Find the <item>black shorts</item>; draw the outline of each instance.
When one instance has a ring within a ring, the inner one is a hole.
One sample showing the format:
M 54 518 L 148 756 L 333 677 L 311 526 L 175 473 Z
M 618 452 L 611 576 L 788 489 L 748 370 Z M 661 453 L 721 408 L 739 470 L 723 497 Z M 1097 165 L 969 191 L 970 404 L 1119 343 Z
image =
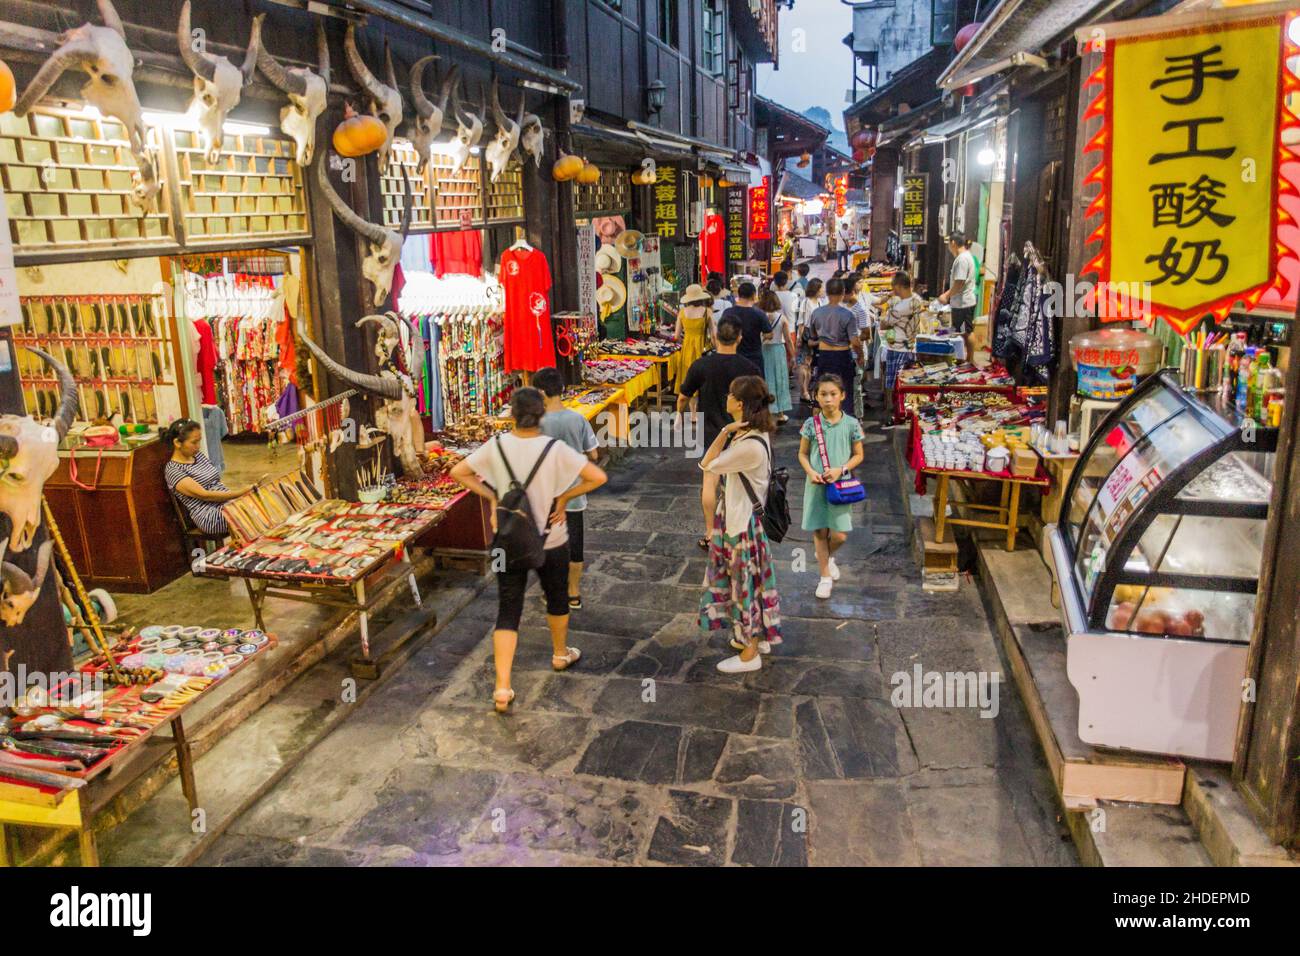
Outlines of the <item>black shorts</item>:
M 952 325 L 955 330 L 959 332 L 973 332 L 975 313 L 975 306 L 968 307 L 952 307 Z
M 548 616 L 567 616 L 570 612 L 568 601 L 568 578 L 569 548 L 566 544 L 544 551 L 544 563 L 537 571 L 546 600 Z M 528 571 L 516 571 L 497 572 L 499 591 L 498 612 L 496 630 L 517 631 L 523 612 L 525 593 L 528 581 Z
M 566 521 L 569 539 L 568 543 L 569 555 L 569 561 L 573 563 L 584 563 L 584 511 L 567 511 L 566 516 Z

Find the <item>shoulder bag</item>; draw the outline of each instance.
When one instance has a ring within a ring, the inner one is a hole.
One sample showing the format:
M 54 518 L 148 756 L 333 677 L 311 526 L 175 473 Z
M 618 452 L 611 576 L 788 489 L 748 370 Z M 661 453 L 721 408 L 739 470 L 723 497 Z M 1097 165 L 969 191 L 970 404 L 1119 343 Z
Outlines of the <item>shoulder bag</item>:
M 852 476 L 851 473 L 846 473 L 836 480 L 825 485 L 825 492 L 828 503 L 832 505 L 846 505 L 864 500 L 866 496 L 865 490 L 860 481 Z M 813 419 L 817 441 L 823 469 L 830 467 L 824 436 L 820 414 L 816 414 Z

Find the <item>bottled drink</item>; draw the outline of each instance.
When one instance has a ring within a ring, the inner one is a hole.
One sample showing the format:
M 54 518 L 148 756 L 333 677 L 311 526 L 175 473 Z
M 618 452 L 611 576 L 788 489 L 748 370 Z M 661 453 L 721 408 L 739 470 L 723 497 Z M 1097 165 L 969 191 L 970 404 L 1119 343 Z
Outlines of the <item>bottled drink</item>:
M 1234 402 L 1237 411 L 1244 414 L 1247 410 L 1248 400 L 1248 390 L 1250 370 L 1254 361 L 1255 351 L 1254 347 L 1247 347 L 1239 359 Z
M 1266 348 L 1261 348 L 1251 369 L 1248 391 L 1248 414 L 1258 421 L 1264 421 L 1264 405 L 1262 397 L 1266 390 L 1269 379 L 1270 355 Z

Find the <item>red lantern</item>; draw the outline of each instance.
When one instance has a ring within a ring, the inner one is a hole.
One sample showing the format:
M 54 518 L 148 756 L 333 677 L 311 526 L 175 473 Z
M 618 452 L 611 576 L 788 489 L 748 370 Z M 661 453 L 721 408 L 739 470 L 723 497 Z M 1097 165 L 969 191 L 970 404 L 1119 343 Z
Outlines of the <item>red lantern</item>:
M 959 30 L 954 39 L 954 48 L 958 53 L 970 42 L 983 26 L 982 21 L 968 24 Z
M 971 82 L 961 89 L 961 95 L 968 98 L 976 96 L 977 90 L 977 82 Z
M 852 158 L 855 163 L 861 164 L 865 162 L 868 157 L 867 151 L 862 148 L 855 148 L 852 153 Z
M 865 149 L 870 147 L 875 144 L 876 132 L 874 128 L 864 128 L 854 133 L 850 141 L 851 146 L 857 149 Z

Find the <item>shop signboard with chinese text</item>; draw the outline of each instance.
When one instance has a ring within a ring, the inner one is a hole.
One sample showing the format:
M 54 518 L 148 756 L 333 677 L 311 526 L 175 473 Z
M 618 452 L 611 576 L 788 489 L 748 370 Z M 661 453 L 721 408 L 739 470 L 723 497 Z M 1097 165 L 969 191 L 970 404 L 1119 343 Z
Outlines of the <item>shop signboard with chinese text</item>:
M 929 173 L 910 173 L 903 176 L 903 191 L 901 213 L 900 242 L 906 244 L 923 244 L 926 240 L 928 184 Z
M 763 241 L 771 239 L 771 176 L 763 176 L 761 185 L 749 188 L 749 241 Z
M 1287 38 L 1287 14 L 1230 18 L 1220 23 L 1168 24 L 1168 17 L 1150 21 L 1150 31 L 1128 25 L 1127 34 L 1091 44 L 1105 58 L 1088 83 L 1101 89 L 1084 116 L 1102 118 L 1101 128 L 1085 149 L 1102 157 L 1084 182 L 1102 187 L 1086 214 L 1100 219 L 1088 241 L 1100 241 L 1100 249 L 1083 271 L 1096 274 L 1098 288 L 1091 300 L 1103 322 L 1159 317 L 1183 334 L 1197 326 L 1207 313 L 1222 318 L 1237 302 L 1250 306 L 1284 282 L 1279 271 L 1279 258 L 1291 255 L 1283 239 L 1296 225 L 1287 209 L 1297 197 L 1283 167 L 1297 162 L 1282 137 L 1300 125 L 1284 101 L 1300 84 L 1285 62 L 1300 52 Z M 1141 289 L 1143 293 L 1117 298 L 1114 289 Z
M 581 222 L 577 227 L 577 278 L 579 310 L 584 316 L 593 317 L 598 315 L 596 299 L 595 234 L 592 222 Z
M 726 243 L 726 258 L 729 263 L 742 262 L 748 258 L 746 236 L 746 187 L 736 186 L 726 189 Z
M 653 187 L 654 233 L 663 240 L 673 241 L 684 237 L 682 218 L 684 204 L 680 171 L 676 164 L 657 164 L 656 171 L 656 180 Z

